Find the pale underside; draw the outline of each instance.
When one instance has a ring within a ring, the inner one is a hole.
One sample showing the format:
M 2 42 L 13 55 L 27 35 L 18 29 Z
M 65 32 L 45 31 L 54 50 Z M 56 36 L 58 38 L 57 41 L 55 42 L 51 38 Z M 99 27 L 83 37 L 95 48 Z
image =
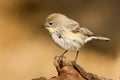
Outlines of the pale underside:
M 50 25 L 45 28 L 49 31 L 54 42 L 64 49 L 67 50 L 79 50 L 84 44 L 93 39 L 105 40 L 109 40 L 109 39 L 104 37 L 93 35 L 95 34 L 88 29 L 80 26 L 79 23 L 74 20 L 69 18 L 64 15 L 60 14 L 52 14 L 48 17 L 47 21 L 49 22 L 50 21 L 54 21 L 53 25 L 51 27 Z M 47 23 L 46 24 L 47 26 Z
M 57 44 L 62 48 L 66 50 L 79 50 L 84 44 L 84 40 L 85 42 L 86 37 L 80 34 L 76 34 L 69 32 L 65 32 L 63 33 L 62 31 L 62 34 L 56 31 L 57 32 L 54 32 L 51 34 L 53 41 Z

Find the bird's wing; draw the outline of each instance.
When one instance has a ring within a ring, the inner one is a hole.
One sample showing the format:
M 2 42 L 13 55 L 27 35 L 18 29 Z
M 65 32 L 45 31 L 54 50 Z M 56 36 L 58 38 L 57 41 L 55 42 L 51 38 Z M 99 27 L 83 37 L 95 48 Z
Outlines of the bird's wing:
M 64 25 L 64 27 L 65 27 L 70 31 L 74 31 L 75 30 L 76 31 L 80 28 L 79 23 L 72 19 L 70 19 L 67 21 L 66 22 Z
M 95 34 L 88 29 L 80 26 L 79 23 L 72 19 L 69 19 L 69 20 L 65 26 L 66 28 L 67 26 L 67 30 L 68 29 L 73 33 L 80 33 L 86 36 L 94 36 Z
M 95 36 L 95 34 L 88 29 L 87 28 L 81 27 L 79 31 L 80 31 L 80 33 L 84 34 L 86 36 Z

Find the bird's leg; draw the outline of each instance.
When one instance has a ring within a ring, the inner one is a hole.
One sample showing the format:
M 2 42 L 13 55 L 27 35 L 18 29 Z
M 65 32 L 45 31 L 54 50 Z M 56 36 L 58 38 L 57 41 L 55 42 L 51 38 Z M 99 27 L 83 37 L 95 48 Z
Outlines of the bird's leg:
M 76 62 L 78 57 L 79 51 L 77 50 L 76 56 L 74 61 Z
M 69 50 L 65 50 L 59 57 L 60 60 L 61 58 L 61 61 L 64 57 L 65 53 L 69 52 L 67 51 Z
M 67 54 L 68 50 L 65 50 L 59 57 L 59 58 L 58 62 L 59 60 L 58 64 L 59 63 L 62 65 L 65 58 L 64 56 L 66 52 Z
M 65 50 L 60 56 L 62 59 L 64 57 L 65 53 L 69 52 L 67 51 L 69 50 Z

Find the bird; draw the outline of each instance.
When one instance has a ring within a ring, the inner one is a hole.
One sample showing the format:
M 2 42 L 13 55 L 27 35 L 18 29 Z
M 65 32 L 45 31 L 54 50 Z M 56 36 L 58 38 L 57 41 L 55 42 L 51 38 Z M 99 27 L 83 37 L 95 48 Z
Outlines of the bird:
M 80 26 L 80 24 L 76 21 L 70 18 L 63 14 L 59 13 L 51 13 L 53 14 L 49 14 L 46 19 L 45 22 L 42 26 L 42 28 L 43 28 L 47 29 L 53 41 L 59 46 L 65 50 L 61 55 L 60 57 L 63 57 L 65 53 L 66 54 L 69 51 L 67 50 L 71 50 L 76 51 L 76 55 L 74 61 L 76 61 L 77 60 L 80 48 L 82 47 L 88 42 L 94 39 L 108 41 L 111 39 L 104 37 L 96 35 L 91 31 L 88 29 L 84 27 Z

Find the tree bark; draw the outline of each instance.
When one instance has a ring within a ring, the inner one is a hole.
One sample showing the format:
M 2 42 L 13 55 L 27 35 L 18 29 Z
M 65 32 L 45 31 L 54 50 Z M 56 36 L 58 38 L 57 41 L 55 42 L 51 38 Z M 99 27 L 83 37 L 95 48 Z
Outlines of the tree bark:
M 31 79 L 34 80 L 111 80 L 113 79 L 108 79 L 94 74 L 92 73 L 88 73 L 79 65 L 74 61 L 67 60 L 64 56 L 64 58 L 56 57 L 55 56 L 54 65 L 55 66 L 58 73 L 58 76 L 55 76 L 49 79 L 45 78 L 46 77 L 42 77 L 35 79 Z

